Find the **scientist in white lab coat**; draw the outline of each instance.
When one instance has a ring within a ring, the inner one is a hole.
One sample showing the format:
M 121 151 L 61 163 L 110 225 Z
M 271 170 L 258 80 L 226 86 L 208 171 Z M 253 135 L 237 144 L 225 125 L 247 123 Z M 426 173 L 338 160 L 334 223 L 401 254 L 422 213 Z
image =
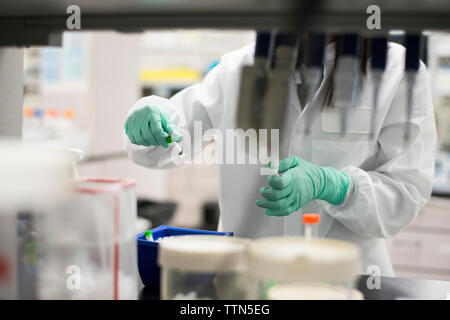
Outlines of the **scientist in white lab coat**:
M 288 158 L 280 160 L 280 177 L 260 175 L 260 165 L 221 165 L 220 217 L 219 230 L 232 231 L 237 236 L 251 238 L 303 234 L 301 219 L 297 213 L 316 212 L 322 216 L 317 236 L 348 241 L 360 246 L 362 258 L 362 273 L 367 273 L 369 268 L 378 267 L 382 275 L 392 276 L 393 272 L 384 239 L 392 237 L 413 221 L 430 197 L 434 168 L 436 132 L 427 70 L 421 62 L 414 92 L 414 104 L 409 142 L 405 144 L 403 137 L 406 120 L 406 84 L 404 69 L 405 48 L 397 44 L 388 43 L 388 62 L 379 94 L 379 102 L 374 140 L 369 137 L 372 100 L 372 85 L 367 54 L 361 53 L 361 65 L 364 76 L 359 102 L 352 113 L 346 135 L 341 138 L 338 113 L 331 104 L 313 118 L 310 135 L 304 135 L 306 114 L 313 111 L 302 105 L 295 89 L 292 93 L 287 129 L 290 133 Z M 153 96 L 141 98 L 132 108 L 125 122 L 125 147 L 133 162 L 149 168 L 167 168 L 175 165 L 171 151 L 165 138 L 169 135 L 179 142 L 181 129 L 188 130 L 193 138 L 194 121 L 202 121 L 203 130 L 214 128 L 225 134 L 225 130 L 235 128 L 241 66 L 253 63 L 254 46 L 248 46 L 224 55 L 218 65 L 210 71 L 201 83 L 190 86 L 169 99 Z M 315 97 L 325 106 L 332 91 L 336 42 L 327 46 L 323 81 Z M 299 77 L 293 77 L 291 84 L 297 86 Z

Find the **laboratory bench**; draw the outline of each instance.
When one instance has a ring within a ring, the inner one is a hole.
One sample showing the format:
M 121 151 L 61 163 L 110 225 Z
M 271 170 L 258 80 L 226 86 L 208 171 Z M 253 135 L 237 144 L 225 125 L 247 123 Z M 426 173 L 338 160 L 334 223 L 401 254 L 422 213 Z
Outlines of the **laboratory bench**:
M 393 238 L 386 241 L 388 251 L 393 265 L 394 271 L 397 276 L 405 278 L 432 279 L 450 281 L 450 197 L 439 197 L 433 196 L 422 211 L 414 221 Z
M 415 300 L 450 300 L 450 281 L 428 280 L 415 279 L 391 277 L 381 277 L 379 290 L 378 288 L 370 289 L 367 284 L 368 282 L 372 284 L 376 282 L 370 280 L 368 275 L 361 275 L 357 282 L 357 289 L 362 292 L 365 300 L 395 300 L 393 299 L 408 300 L 412 299 Z M 143 287 L 139 295 L 139 300 L 157 300 L 160 298 L 159 289 L 148 287 Z

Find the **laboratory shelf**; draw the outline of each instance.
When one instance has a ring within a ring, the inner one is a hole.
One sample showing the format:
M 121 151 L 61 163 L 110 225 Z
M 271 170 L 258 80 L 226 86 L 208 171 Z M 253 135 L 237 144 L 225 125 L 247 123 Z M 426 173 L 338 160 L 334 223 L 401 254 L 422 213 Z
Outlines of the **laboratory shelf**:
M 306 29 L 333 32 L 354 30 L 373 33 L 377 30 L 368 30 L 366 22 L 368 17 L 367 10 L 370 5 L 378 5 L 382 14 L 382 30 L 397 29 L 412 31 L 429 30 L 450 30 L 450 0 L 432 0 L 428 1 L 410 0 L 385 1 L 377 0 L 264 0 L 190 0 L 152 1 L 130 0 L 126 1 L 116 0 L 73 0 L 69 1 L 43 0 L 39 1 L 15 0 L 16 1 L 0 1 L 0 45 L 32 45 L 40 44 L 47 45 L 60 43 L 60 32 L 67 30 L 66 21 L 69 16 L 66 12 L 68 5 L 78 5 L 81 11 L 81 30 L 99 30 L 140 31 L 151 28 L 211 28 L 234 29 L 253 29 L 266 30 L 270 28 L 297 30 L 301 27 Z

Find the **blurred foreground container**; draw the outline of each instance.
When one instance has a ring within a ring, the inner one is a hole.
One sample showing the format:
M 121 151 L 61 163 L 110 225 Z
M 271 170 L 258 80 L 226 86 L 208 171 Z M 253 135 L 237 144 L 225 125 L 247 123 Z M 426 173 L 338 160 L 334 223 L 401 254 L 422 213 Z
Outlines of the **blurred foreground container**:
M 138 292 L 136 245 L 135 235 L 136 205 L 135 186 L 134 181 L 107 179 L 88 179 L 74 180 L 76 176 L 76 162 L 81 157 L 77 151 L 65 149 L 61 150 L 24 146 L 19 142 L 0 142 L 0 299 L 136 299 Z
M 135 233 L 136 209 L 135 182 L 131 181 L 110 179 L 82 179 L 76 181 L 70 205 L 65 211 L 55 215 L 47 215 L 46 219 L 42 225 L 46 236 L 43 248 L 40 297 L 44 299 L 136 299 L 138 294 L 137 259 Z
M 248 248 L 249 291 L 248 299 L 285 299 L 290 296 L 294 299 L 313 299 L 317 300 L 328 299 L 360 299 L 361 295 L 353 289 L 359 269 L 359 250 L 355 245 L 342 241 L 327 239 L 306 239 L 302 237 L 271 237 L 251 241 Z
M 63 210 L 70 193 L 70 184 L 73 173 L 72 162 L 68 154 L 62 154 L 57 158 L 47 150 L 22 146 L 20 142 L 6 141 L 0 141 L 0 299 L 38 299 L 39 263 L 42 249 L 41 244 L 46 235 L 40 233 L 39 228 L 43 219 L 46 215 L 59 213 Z
M 193 235 L 189 236 L 180 236 L 163 239 L 160 244 L 158 260 L 161 267 L 161 299 L 190 300 L 208 300 L 212 299 L 229 300 L 240 300 L 245 299 L 247 290 L 246 263 L 245 252 L 248 241 L 244 239 L 228 237 L 205 235 Z

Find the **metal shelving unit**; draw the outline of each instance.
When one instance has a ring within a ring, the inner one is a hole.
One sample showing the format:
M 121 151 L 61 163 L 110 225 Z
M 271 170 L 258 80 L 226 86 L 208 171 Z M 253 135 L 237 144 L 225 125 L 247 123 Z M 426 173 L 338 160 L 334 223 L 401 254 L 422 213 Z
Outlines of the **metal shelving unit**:
M 376 4 L 381 8 L 382 30 L 396 29 L 417 30 L 450 30 L 450 0 L 432 0 L 428 1 L 410 0 L 383 1 L 377 0 L 226 0 L 194 0 L 188 1 L 178 0 L 164 1 L 150 0 L 146 1 L 136 0 L 123 1 L 119 0 L 72 0 L 68 1 L 48 0 L 33 1 L 29 0 L 5 0 L 0 3 L 0 45 L 47 45 L 60 43 L 60 33 L 66 29 L 67 9 L 68 5 L 77 5 L 81 8 L 82 30 L 115 30 L 127 32 L 156 28 L 210 28 L 265 29 L 274 28 L 295 30 L 301 27 L 310 30 L 321 30 L 331 32 L 354 30 L 366 33 L 367 6 Z

